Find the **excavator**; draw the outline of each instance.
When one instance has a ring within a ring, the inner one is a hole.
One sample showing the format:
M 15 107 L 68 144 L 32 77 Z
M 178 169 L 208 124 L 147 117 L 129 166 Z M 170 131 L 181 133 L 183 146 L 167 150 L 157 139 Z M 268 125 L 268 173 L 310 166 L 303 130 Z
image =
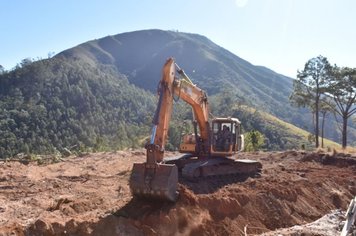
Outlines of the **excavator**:
M 229 117 L 225 118 L 209 118 L 209 110 L 207 93 L 195 85 L 186 74 L 175 62 L 173 58 L 169 58 L 163 66 L 162 75 L 158 88 L 159 99 L 157 107 L 154 115 L 152 131 L 149 142 L 145 145 L 146 151 L 146 162 L 142 163 L 134 163 L 129 182 L 130 189 L 134 197 L 157 198 L 174 202 L 176 201 L 179 194 L 177 190 L 179 175 L 189 180 L 207 177 L 215 178 L 228 178 L 232 175 L 247 175 L 252 176 L 261 172 L 262 167 L 261 163 L 253 160 L 245 160 L 236 158 L 237 153 L 242 151 L 244 147 L 244 138 L 241 132 L 241 122 L 236 118 Z M 174 99 L 178 97 L 192 107 L 194 133 L 183 136 L 182 141 L 179 147 L 179 152 L 184 154 L 182 156 L 170 158 L 164 158 L 165 146 L 168 136 L 168 130 L 172 112 Z

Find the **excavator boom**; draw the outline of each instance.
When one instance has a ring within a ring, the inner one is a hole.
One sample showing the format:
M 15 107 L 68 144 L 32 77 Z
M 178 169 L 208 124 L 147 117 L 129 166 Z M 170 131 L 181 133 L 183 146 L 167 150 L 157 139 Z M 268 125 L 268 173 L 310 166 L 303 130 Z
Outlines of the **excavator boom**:
M 173 59 L 168 59 L 163 68 L 162 74 L 162 78 L 160 81 L 158 90 L 159 94 L 159 100 L 153 120 L 153 125 L 150 142 L 146 146 L 146 163 L 136 163 L 134 164 L 130 180 L 130 184 L 131 192 L 136 196 L 151 197 L 160 198 L 171 201 L 175 201 L 177 197 L 178 171 L 176 166 L 173 164 L 161 164 L 164 154 L 164 146 L 166 142 L 173 104 L 173 84 L 175 77 L 175 65 Z

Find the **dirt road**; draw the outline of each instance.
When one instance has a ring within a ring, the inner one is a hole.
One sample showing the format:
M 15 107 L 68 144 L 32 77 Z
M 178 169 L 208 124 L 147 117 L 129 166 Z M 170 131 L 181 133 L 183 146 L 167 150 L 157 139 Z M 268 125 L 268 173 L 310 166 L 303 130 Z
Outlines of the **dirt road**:
M 16 162 L 0 163 L 0 235 L 243 235 L 244 229 L 250 234 L 258 234 L 281 228 L 311 222 L 329 213 L 335 209 L 346 209 L 351 198 L 356 195 L 356 156 L 337 154 L 310 153 L 291 151 L 287 152 L 243 153 L 240 158 L 260 160 L 264 166 L 261 178 L 233 179 L 224 178 L 214 179 L 205 179 L 194 183 L 182 180 L 179 187 L 180 197 L 176 204 L 160 202 L 155 203 L 132 199 L 129 191 L 128 184 L 132 163 L 145 161 L 145 154 L 143 150 L 107 153 L 94 153 L 79 157 L 70 157 L 59 163 L 46 165 L 31 163 L 27 165 Z M 167 155 L 178 155 L 176 152 Z

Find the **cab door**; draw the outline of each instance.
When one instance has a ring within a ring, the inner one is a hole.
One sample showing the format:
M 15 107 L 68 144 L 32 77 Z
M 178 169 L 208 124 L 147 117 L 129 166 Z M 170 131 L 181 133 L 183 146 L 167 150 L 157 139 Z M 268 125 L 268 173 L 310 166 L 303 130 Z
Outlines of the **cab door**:
M 235 152 L 240 152 L 244 150 L 244 137 L 242 133 L 241 132 L 241 125 L 237 123 L 235 123 L 235 140 L 233 150 Z
M 211 152 L 216 155 L 226 156 L 227 154 L 228 156 L 232 155 L 236 140 L 236 129 L 234 123 L 227 121 L 214 121 L 212 125 L 212 138 L 211 143 L 212 145 Z

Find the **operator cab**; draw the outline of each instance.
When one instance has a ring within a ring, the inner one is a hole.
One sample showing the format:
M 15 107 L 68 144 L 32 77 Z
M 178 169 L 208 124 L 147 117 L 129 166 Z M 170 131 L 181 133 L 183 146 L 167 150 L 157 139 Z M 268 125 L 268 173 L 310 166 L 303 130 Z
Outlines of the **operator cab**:
M 211 153 L 214 155 L 230 156 L 241 150 L 240 150 L 243 145 L 243 136 L 241 133 L 241 122 L 236 118 L 216 118 L 212 120 L 212 127 Z

